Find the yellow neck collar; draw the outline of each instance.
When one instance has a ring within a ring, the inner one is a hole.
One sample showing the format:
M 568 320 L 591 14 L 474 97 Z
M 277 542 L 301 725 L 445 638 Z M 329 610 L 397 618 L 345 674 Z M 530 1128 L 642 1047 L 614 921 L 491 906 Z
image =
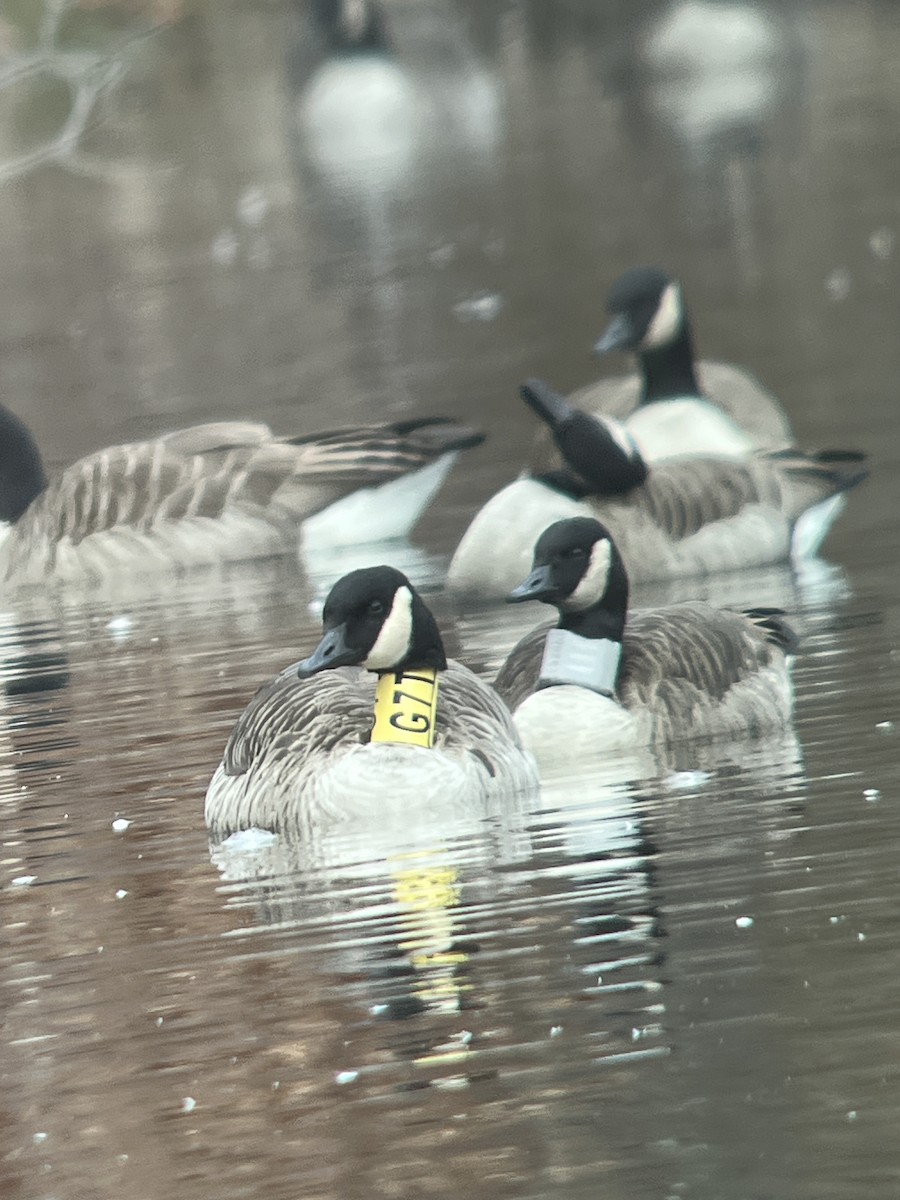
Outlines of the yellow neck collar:
M 416 668 L 411 671 L 400 671 L 380 675 L 377 683 L 374 711 L 374 723 L 370 738 L 371 743 L 393 743 L 431 748 L 434 742 L 438 689 L 438 672 L 432 668 Z

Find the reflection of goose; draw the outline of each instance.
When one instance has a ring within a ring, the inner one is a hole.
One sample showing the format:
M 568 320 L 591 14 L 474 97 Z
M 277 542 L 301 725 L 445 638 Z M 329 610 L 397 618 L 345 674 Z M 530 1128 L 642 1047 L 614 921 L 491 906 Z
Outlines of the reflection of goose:
M 684 0 L 674 5 L 648 33 L 643 44 L 643 60 L 651 72 L 650 96 L 659 115 L 689 141 L 702 141 L 764 120 L 772 110 L 783 85 L 788 51 L 782 31 L 757 5 L 729 0 Z
M 475 60 L 444 6 L 420 6 L 406 11 L 391 37 L 382 6 L 375 0 L 320 0 L 311 11 L 328 54 L 304 84 L 296 109 L 305 153 L 313 164 L 337 189 L 352 192 L 370 203 L 396 190 L 405 191 L 421 160 L 440 165 L 442 153 L 457 147 L 480 152 L 495 142 L 499 112 L 495 82 Z M 399 43 L 408 38 L 417 51 L 408 57 Z
M 599 522 L 585 517 L 553 523 L 537 540 L 532 573 L 508 598 L 518 601 L 538 600 L 558 608 L 558 626 L 537 628 L 514 648 L 496 679 L 496 688 L 512 707 L 525 744 L 538 755 L 545 744 L 558 753 L 560 740 L 573 749 L 618 749 L 696 737 L 724 737 L 745 730 L 759 734 L 789 725 L 794 700 L 787 660 L 798 648 L 794 633 L 777 612 L 768 609 L 736 613 L 696 602 L 628 613 L 628 577 L 612 537 Z
M 843 493 L 866 477 L 862 454 L 838 451 L 807 455 L 797 450 L 755 455 L 747 459 L 684 456 L 658 462 L 649 470 L 626 431 L 615 422 L 578 411 L 540 381 L 531 381 L 522 389 L 523 399 L 548 425 L 566 469 L 520 478 L 497 493 L 479 510 L 461 539 L 449 567 L 448 582 L 458 591 L 491 598 L 502 598 L 527 574 L 537 536 L 555 519 L 593 515 L 610 529 L 634 582 L 708 574 L 813 555 L 843 506 Z
M 206 821 L 218 836 L 253 826 L 271 829 L 302 829 L 321 814 L 342 818 L 395 807 L 407 813 L 422 805 L 467 806 L 472 798 L 530 789 L 536 783 L 533 762 L 522 751 L 508 712 L 494 692 L 462 664 L 447 659 L 435 619 L 405 576 L 391 567 L 374 567 L 353 572 L 335 584 L 323 609 L 324 636 L 311 657 L 287 669 L 257 693 L 237 723 L 206 795 Z
M 147 572 L 288 553 L 296 547 L 300 525 L 314 518 L 304 533 L 308 543 L 344 544 L 405 535 L 439 486 L 460 449 L 483 440 L 476 431 L 439 419 L 422 419 L 293 438 L 276 438 L 265 424 L 226 422 L 193 427 L 146 442 L 110 447 L 78 461 L 48 485 L 35 442 L 26 427 L 8 411 L 0 407 L 0 519 L 8 525 L 0 551 L 0 578 L 17 583 L 38 583 L 52 577 L 64 579 L 101 579 L 119 572 Z

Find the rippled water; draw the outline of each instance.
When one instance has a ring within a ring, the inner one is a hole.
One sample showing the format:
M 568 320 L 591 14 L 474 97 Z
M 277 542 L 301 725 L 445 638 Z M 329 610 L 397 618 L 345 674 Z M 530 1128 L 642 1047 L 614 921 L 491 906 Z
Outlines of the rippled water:
M 273 843 L 209 849 L 201 798 L 235 716 L 258 685 L 313 644 L 322 593 L 351 560 L 268 564 L 107 593 L 11 597 L 0 615 L 0 892 L 4 931 L 0 1191 L 32 1200 L 90 1197 L 658 1197 L 662 1200 L 893 1200 L 900 1188 L 900 1027 L 896 1002 L 900 749 L 896 392 L 900 369 L 897 257 L 900 79 L 893 67 L 900 12 L 894 2 L 718 5 L 742 22 L 743 64 L 701 38 L 713 4 L 392 0 L 387 9 L 396 52 L 349 88 L 368 102 L 341 116 L 345 77 L 316 40 L 304 5 L 271 4 L 55 6 L 7 4 L 0 27 L 0 381 L 3 399 L 32 425 L 51 462 L 174 424 L 251 412 L 287 431 L 409 412 L 446 412 L 484 425 L 491 439 L 462 461 L 410 545 L 377 550 L 422 580 L 455 653 L 489 674 L 533 613 L 455 610 L 439 588 L 444 563 L 475 504 L 516 471 L 532 432 L 514 390 L 527 373 L 570 387 L 590 380 L 604 287 L 634 261 L 663 261 L 683 276 L 704 353 L 750 366 L 783 397 L 803 442 L 868 449 L 874 469 L 827 544 L 827 561 L 796 577 L 786 568 L 703 582 L 720 602 L 785 604 L 803 633 L 795 739 L 675 752 L 664 768 L 636 779 L 574 771 L 498 811 L 447 815 L 433 799 L 408 829 L 333 829 L 301 847 Z M 671 63 L 665 49 L 681 21 L 702 58 Z

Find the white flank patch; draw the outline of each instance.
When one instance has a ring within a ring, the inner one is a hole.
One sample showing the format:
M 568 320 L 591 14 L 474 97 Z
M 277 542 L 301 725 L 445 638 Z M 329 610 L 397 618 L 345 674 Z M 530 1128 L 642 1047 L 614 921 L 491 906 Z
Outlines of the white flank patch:
M 818 503 L 805 511 L 795 523 L 791 541 L 791 555 L 795 560 L 816 555 L 830 527 L 846 506 L 846 497 L 842 494 L 838 494 Z
M 582 611 L 588 609 L 599 601 L 606 590 L 611 560 L 611 545 L 608 539 L 602 538 L 593 544 L 589 563 L 582 579 L 575 590 L 561 607 L 568 611 Z
M 667 344 L 674 339 L 681 327 L 683 315 L 680 288 L 676 283 L 670 283 L 663 292 L 653 319 L 640 345 L 641 349 L 657 348 Z
M 0 544 L 1 546 L 8 536 L 12 527 L 9 522 L 0 522 Z
M 381 671 L 390 669 L 403 660 L 409 650 L 412 638 L 412 593 L 407 587 L 400 587 L 395 593 L 391 609 L 383 623 L 377 639 L 363 664 L 367 669 Z
M 405 537 L 444 481 L 458 455 L 459 451 L 450 451 L 426 466 L 377 487 L 358 489 L 304 521 L 302 527 L 302 545 L 305 552 L 330 551 L 336 548 Z

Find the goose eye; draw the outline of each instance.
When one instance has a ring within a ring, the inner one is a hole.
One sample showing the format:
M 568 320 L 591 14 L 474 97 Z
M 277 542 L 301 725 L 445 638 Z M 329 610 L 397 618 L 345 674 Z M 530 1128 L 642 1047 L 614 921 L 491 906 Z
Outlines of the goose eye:
M 586 551 L 581 547 L 574 547 L 567 553 L 567 557 L 573 559 L 578 559 L 586 557 Z
M 374 615 L 378 615 L 384 612 L 384 604 L 379 600 L 376 599 L 369 602 L 366 610 L 368 614 Z

